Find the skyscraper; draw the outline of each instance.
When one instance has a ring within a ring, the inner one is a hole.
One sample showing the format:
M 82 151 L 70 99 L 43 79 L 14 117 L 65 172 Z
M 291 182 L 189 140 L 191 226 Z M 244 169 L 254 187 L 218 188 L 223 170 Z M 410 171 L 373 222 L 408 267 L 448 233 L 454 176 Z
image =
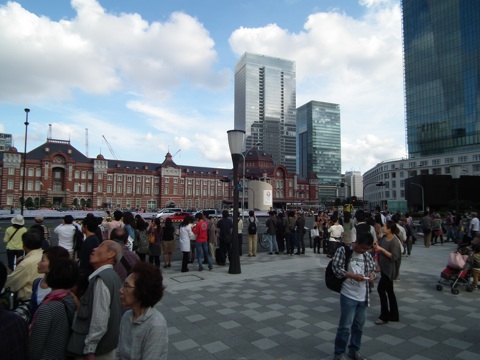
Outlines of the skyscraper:
M 306 179 L 309 173 L 313 172 L 318 177 L 320 186 L 320 200 L 323 201 L 336 197 L 336 187 L 341 181 L 341 147 L 340 114 L 340 106 L 337 104 L 315 101 L 310 101 L 297 109 L 297 124 L 296 129 L 298 136 L 297 148 L 298 160 L 298 175 Z
M 235 99 L 234 122 L 235 128 L 246 131 L 246 150 L 260 142 L 260 148 L 273 156 L 274 164 L 283 165 L 292 173 L 296 171 L 296 67 L 294 61 L 261 55 L 245 53 L 235 65 Z
M 12 134 L 0 133 L 0 151 L 8 151 L 12 146 Z
M 407 135 L 408 151 L 411 158 L 438 154 L 470 151 L 480 149 L 480 0 L 403 0 L 403 28 Z

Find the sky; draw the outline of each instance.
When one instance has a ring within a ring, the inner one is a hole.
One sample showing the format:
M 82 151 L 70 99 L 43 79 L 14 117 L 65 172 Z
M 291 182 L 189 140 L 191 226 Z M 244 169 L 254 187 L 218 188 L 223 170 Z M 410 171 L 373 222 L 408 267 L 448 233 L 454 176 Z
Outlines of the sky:
M 342 171 L 366 171 L 382 161 L 406 157 L 401 18 L 400 0 L 119 0 L 46 0 L 0 1 L 0 132 L 13 134 L 15 148 L 23 153 L 25 132 L 25 108 L 30 108 L 28 132 L 27 152 L 45 143 L 51 129 L 52 139 L 70 140 L 73 147 L 92 158 L 102 153 L 107 159 L 113 159 L 108 144 L 119 159 L 162 163 L 168 150 L 178 165 L 232 168 L 226 131 L 234 128 L 234 70 L 236 62 L 246 51 L 295 61 L 297 73 L 297 108 L 311 100 L 341 104 Z

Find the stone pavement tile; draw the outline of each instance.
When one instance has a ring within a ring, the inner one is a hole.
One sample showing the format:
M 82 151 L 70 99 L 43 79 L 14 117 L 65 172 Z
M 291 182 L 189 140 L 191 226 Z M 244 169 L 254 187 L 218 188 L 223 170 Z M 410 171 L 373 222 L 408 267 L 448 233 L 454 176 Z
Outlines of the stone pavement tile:
M 267 337 L 272 337 L 279 334 L 281 333 L 277 330 L 271 327 L 266 327 L 256 331 L 260 336 Z
M 279 345 L 278 343 L 274 341 L 269 338 L 260 338 L 262 339 L 255 340 L 251 342 L 252 345 L 263 351 L 265 351 L 270 349 Z
M 211 354 L 215 354 L 215 353 L 229 349 L 229 347 L 224 343 L 220 341 L 216 341 L 214 342 L 202 345 L 204 349 L 208 351 Z
M 434 340 L 421 336 L 414 336 L 408 341 L 410 342 L 418 345 L 425 348 L 431 348 L 436 345 L 438 344 L 438 342 Z
M 472 343 L 467 342 L 457 339 L 446 339 L 446 340 L 442 342 L 447 345 L 455 347 L 462 350 L 465 349 L 466 349 L 473 345 Z
M 184 340 L 176 342 L 173 343 L 173 346 L 180 351 L 185 351 L 189 349 L 195 348 L 199 346 L 196 342 L 191 339 L 188 339 Z
M 376 341 L 380 341 L 383 342 L 388 345 L 395 346 L 396 346 L 404 342 L 404 340 L 396 336 L 393 336 L 388 334 L 384 334 L 375 338 Z
M 379 352 L 375 354 L 370 356 L 369 355 L 369 359 L 374 360 L 397 360 L 402 359 L 396 356 L 393 356 L 387 353 L 383 352 Z M 361 353 L 365 356 L 367 356 L 365 352 Z
M 479 358 L 479 354 L 478 352 L 466 351 L 461 351 L 456 357 L 460 359 L 467 360 L 476 360 Z

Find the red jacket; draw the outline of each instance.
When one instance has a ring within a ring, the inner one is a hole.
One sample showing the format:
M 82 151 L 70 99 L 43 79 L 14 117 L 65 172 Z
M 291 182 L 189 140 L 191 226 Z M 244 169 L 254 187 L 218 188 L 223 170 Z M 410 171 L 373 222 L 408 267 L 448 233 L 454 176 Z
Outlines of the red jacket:
M 203 243 L 203 242 L 207 242 L 208 236 L 208 222 L 203 220 L 200 220 L 192 230 L 195 235 L 197 236 L 196 238 L 196 242 Z

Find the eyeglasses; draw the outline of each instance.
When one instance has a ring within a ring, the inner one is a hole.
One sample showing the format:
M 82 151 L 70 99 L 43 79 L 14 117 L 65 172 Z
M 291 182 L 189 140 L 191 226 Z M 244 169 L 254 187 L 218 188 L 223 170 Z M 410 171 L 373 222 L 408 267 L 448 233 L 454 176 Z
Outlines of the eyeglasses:
M 128 283 L 124 282 L 122 286 L 124 288 L 135 288 L 135 286 L 130 286 Z

